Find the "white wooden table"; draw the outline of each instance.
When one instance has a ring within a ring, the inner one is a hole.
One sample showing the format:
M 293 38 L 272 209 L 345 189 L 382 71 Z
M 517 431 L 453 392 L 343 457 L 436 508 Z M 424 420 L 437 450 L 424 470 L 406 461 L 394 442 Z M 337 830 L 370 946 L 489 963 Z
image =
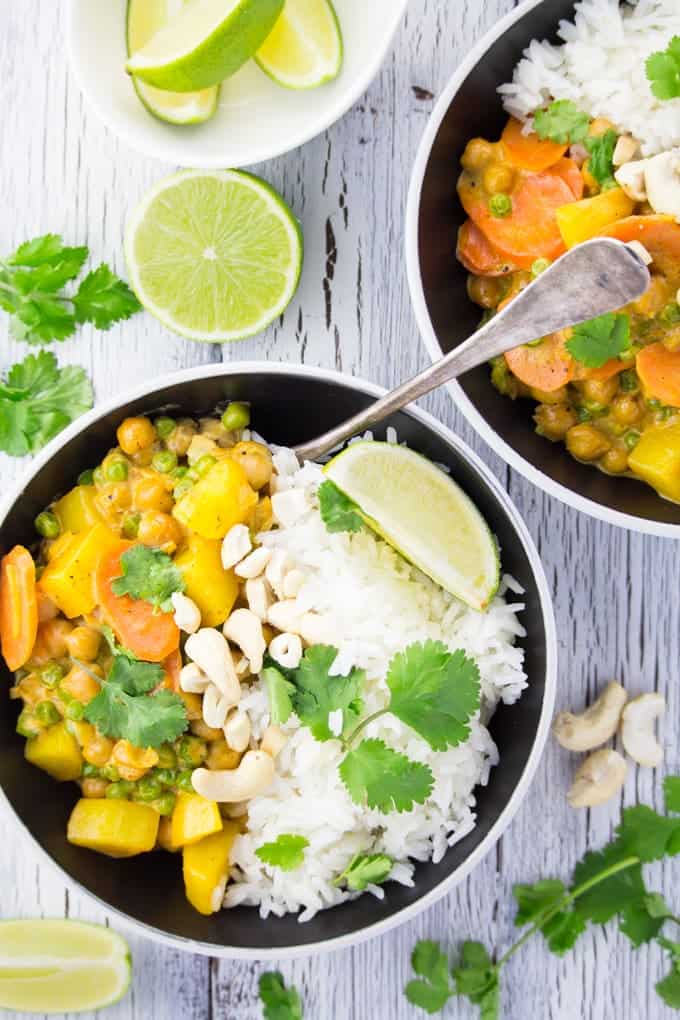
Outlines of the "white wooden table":
M 269 359 L 336 367 L 390 387 L 427 363 L 410 307 L 404 267 L 403 228 L 408 180 L 417 145 L 436 95 L 473 42 L 513 5 L 513 0 L 413 0 L 381 75 L 344 120 L 307 146 L 258 170 L 283 192 L 303 222 L 307 253 L 301 287 L 283 321 L 255 340 L 224 348 L 183 342 L 145 314 L 104 335 L 81 328 L 76 339 L 58 346 L 60 361 L 84 364 L 101 399 L 161 372 L 222 359 Z M 172 169 L 136 155 L 107 132 L 85 105 L 65 65 L 62 5 L 52 0 L 0 0 L 0 94 L 2 98 L 2 154 L 0 158 L 0 248 L 4 253 L 26 238 L 50 230 L 63 232 L 70 244 L 89 243 L 94 259 L 107 259 L 122 271 L 121 239 L 127 212 L 153 183 Z M 667 769 L 678 772 L 680 757 L 672 728 L 679 715 L 678 545 L 633 535 L 595 522 L 545 496 L 501 463 L 471 432 L 444 392 L 424 403 L 482 454 L 520 507 L 537 542 L 556 602 L 560 648 L 559 707 L 580 706 L 596 686 L 615 675 L 634 692 L 657 688 L 668 695 Z M 448 897 L 405 927 L 354 949 L 281 964 L 280 969 L 303 993 L 306 1020 L 396 1020 L 425 1015 L 409 1006 L 401 991 L 410 974 L 409 953 L 418 938 L 433 937 L 452 947 L 465 937 L 477 937 L 501 950 L 513 940 L 511 884 L 552 875 L 564 877 L 585 849 L 608 840 L 621 805 L 576 815 L 564 802 L 573 761 L 551 741 L 527 799 L 506 835 L 473 875 Z M 664 1020 L 677 1014 L 665 1009 L 652 989 L 665 964 L 657 947 L 633 953 L 626 940 L 611 928 L 587 936 L 563 962 L 549 955 L 535 938 L 504 973 L 504 1017 L 512 1020 Z M 170 951 L 133 935 L 134 984 L 130 995 L 104 1015 L 114 1020 L 255 1020 L 261 1016 L 256 984 L 262 965 L 211 960 Z M 69 916 L 105 922 L 107 914 L 85 896 L 70 893 L 9 819 L 3 817 L 0 847 L 0 916 Z M 660 776 L 631 769 L 624 801 L 659 802 Z M 0 324 L 0 368 L 25 356 L 26 346 L 8 341 L 4 320 Z M 4 490 L 25 466 L 2 456 L 0 480 Z M 670 867 L 653 878 L 678 907 L 676 864 L 675 893 Z M 477 1012 L 454 1000 L 443 1015 L 471 1019 Z

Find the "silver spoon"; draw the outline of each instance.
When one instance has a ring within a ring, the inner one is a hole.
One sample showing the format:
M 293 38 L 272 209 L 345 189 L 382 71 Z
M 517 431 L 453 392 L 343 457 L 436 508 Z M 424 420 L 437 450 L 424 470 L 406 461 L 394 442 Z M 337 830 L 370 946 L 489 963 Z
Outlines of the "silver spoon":
M 520 293 L 511 303 L 446 356 L 349 419 L 315 439 L 294 448 L 299 461 L 316 460 L 340 444 L 447 382 L 517 346 L 622 307 L 642 295 L 651 283 L 649 270 L 634 249 L 620 241 L 608 237 L 588 241 L 572 249 L 557 260 Z

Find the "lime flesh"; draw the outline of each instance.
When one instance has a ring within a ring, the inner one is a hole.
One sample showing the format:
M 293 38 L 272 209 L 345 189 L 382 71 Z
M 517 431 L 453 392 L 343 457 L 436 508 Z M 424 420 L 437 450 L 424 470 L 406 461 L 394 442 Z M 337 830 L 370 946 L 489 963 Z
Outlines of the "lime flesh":
M 125 251 L 132 286 L 143 305 L 172 330 L 190 339 L 211 342 L 234 341 L 261 331 L 287 307 L 297 287 L 304 253 L 300 227 L 283 199 L 258 177 L 239 171 L 185 171 L 164 179 L 149 193 L 131 217 L 126 230 Z
M 219 96 L 219 86 L 191 93 L 183 92 L 171 92 L 155 88 L 133 77 L 133 83 L 140 100 L 150 113 L 162 121 L 173 124 L 200 124 L 212 117 L 217 108 Z M 147 44 L 161 27 L 179 14 L 188 0 L 128 0 L 127 27 L 127 37 L 128 55 L 133 54 Z
M 282 10 L 284 0 L 191 0 L 181 12 L 166 24 L 139 50 L 133 53 L 126 65 L 127 71 L 149 84 L 161 89 L 179 92 L 195 91 L 217 85 L 238 70 L 263 44 Z
M 343 53 L 342 37 L 338 20 L 330 0 L 286 0 L 283 12 L 255 58 L 260 67 L 280 85 L 294 89 L 314 88 L 337 77 L 341 69 Z
M 0 922 L 0 1009 L 47 1014 L 95 1010 L 118 1001 L 128 989 L 131 977 L 129 949 L 122 937 L 105 927 L 79 921 L 56 920 L 16 920 Z
M 499 587 L 499 557 L 497 544 L 486 522 L 470 499 L 451 478 L 425 458 L 404 446 L 370 441 L 360 441 L 352 444 L 327 464 L 324 472 L 338 488 L 357 505 L 364 521 L 411 562 L 446 590 L 478 611 L 486 608 Z

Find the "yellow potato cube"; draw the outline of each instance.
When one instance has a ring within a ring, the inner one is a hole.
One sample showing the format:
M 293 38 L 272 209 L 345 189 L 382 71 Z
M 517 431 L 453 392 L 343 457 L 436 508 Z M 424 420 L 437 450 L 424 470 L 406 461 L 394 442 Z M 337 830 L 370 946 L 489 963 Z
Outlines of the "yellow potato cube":
M 62 721 L 54 724 L 28 740 L 25 746 L 25 756 L 27 761 L 49 773 L 52 777 L 60 781 L 75 780 L 81 776 L 83 760 L 77 740 L 66 728 L 66 724 Z
M 187 899 L 201 914 L 209 915 L 220 910 L 228 877 L 230 850 L 239 831 L 238 823 L 231 821 L 225 821 L 223 829 L 183 849 L 183 874 Z
M 188 544 L 175 558 L 175 563 L 182 573 L 186 584 L 186 595 L 195 602 L 201 613 L 202 625 L 206 627 L 218 627 L 229 617 L 239 592 L 239 583 L 233 570 L 224 570 L 221 561 L 221 541 L 217 539 L 206 539 L 195 533 L 191 533 L 188 538 Z
M 196 842 L 222 829 L 223 824 L 217 803 L 208 800 L 196 794 L 191 794 L 181 791 L 178 795 L 171 818 L 171 829 L 170 842 L 176 847 L 183 847 Z
M 155 846 L 160 816 L 150 805 L 118 799 L 80 799 L 74 808 L 68 822 L 67 835 L 69 842 L 116 858 L 128 857 L 152 850 Z
M 63 549 L 49 562 L 40 579 L 39 586 L 69 619 L 92 612 L 97 602 L 95 587 L 95 574 L 101 559 L 121 542 L 104 524 L 99 523 L 70 539 Z
M 243 523 L 258 500 L 258 496 L 249 485 L 244 469 L 233 460 L 225 458 L 217 461 L 176 504 L 173 511 L 174 516 L 189 529 L 206 539 L 222 539 L 235 524 Z
M 75 487 L 53 505 L 53 510 L 60 522 L 62 531 L 66 532 L 79 533 L 98 523 L 102 522 L 103 518 L 96 505 L 96 489 L 92 486 L 79 486 Z
M 605 227 L 632 214 L 635 205 L 622 189 L 617 187 L 603 192 L 597 195 L 561 206 L 556 211 L 557 223 L 565 245 L 570 248 L 591 238 L 598 236 Z
M 661 426 L 646 428 L 639 441 L 629 456 L 629 466 L 635 475 L 648 483 L 661 495 L 680 503 L 680 425 Z

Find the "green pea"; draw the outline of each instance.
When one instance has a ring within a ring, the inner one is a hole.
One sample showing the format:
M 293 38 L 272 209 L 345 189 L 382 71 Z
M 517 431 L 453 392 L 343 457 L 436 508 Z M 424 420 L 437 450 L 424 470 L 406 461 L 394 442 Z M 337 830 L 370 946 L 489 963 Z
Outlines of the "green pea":
M 675 412 L 674 408 L 667 406 L 663 406 L 660 410 L 658 415 L 662 421 L 664 421 L 671 417 Z
M 193 486 L 193 482 L 187 478 L 183 478 L 173 489 L 173 496 L 176 501 L 182 498 Z
M 155 777 L 161 785 L 161 786 L 170 788 L 175 786 L 177 781 L 177 772 L 171 768 L 162 768 L 155 771 Z
M 120 780 L 111 783 L 106 790 L 105 796 L 109 799 L 128 799 L 134 788 L 134 784 L 125 780 Z
M 177 757 L 173 748 L 167 745 L 163 745 L 158 750 L 158 763 L 159 769 L 173 769 L 177 764 Z
M 98 778 L 100 775 L 100 769 L 96 766 L 88 762 L 84 762 L 82 772 L 83 777 L 88 778 Z
M 56 515 L 49 511 L 43 511 L 35 518 L 34 525 L 39 534 L 48 539 L 54 539 L 58 537 L 61 532 L 61 525 Z
M 195 793 L 192 783 L 192 778 L 193 770 L 187 769 L 179 772 L 176 779 L 177 788 L 184 792 Z
M 193 465 L 193 469 L 196 473 L 198 477 L 203 477 L 218 460 L 212 455 L 206 454 L 199 458 L 199 460 Z
M 200 738 L 193 736 L 186 736 L 180 739 L 178 750 L 178 754 L 180 759 L 185 765 L 195 767 L 200 766 L 207 756 L 207 746 L 205 741 Z
M 99 769 L 102 777 L 114 783 L 120 780 L 120 775 L 116 766 L 108 764 Z
M 162 795 L 162 787 L 157 778 L 151 775 L 143 776 L 137 783 L 134 793 L 135 799 L 146 801 L 151 801 Z
M 495 217 L 502 218 L 510 214 L 512 210 L 512 201 L 507 194 L 499 193 L 492 196 L 488 203 L 491 214 Z
M 64 669 L 56 662 L 50 662 L 40 670 L 40 678 L 43 685 L 51 689 L 57 686 L 64 676 Z
M 221 418 L 222 424 L 227 431 L 235 431 L 247 428 L 250 423 L 250 409 L 248 404 L 237 402 L 233 402 L 228 405 Z
M 169 450 L 162 450 L 153 455 L 152 462 L 152 467 L 157 471 L 161 473 L 171 473 L 177 465 L 177 455 L 173 452 Z
M 138 512 L 131 514 L 127 514 L 123 520 L 122 525 L 122 533 L 125 538 L 132 539 L 137 538 L 141 516 Z
M 59 721 L 61 717 L 59 711 L 51 701 L 46 700 L 38 703 L 35 707 L 35 715 L 39 722 L 47 726 L 51 725 Z
M 624 436 L 624 442 L 628 450 L 632 450 L 636 446 L 640 439 L 641 435 L 639 431 L 635 430 L 629 430 Z
M 546 258 L 538 258 L 532 263 L 531 270 L 532 276 L 536 277 L 545 271 L 551 264 L 551 260 Z
M 172 814 L 175 804 L 176 798 L 173 793 L 168 792 L 155 799 L 152 805 L 158 812 L 161 816 L 168 816 Z
M 646 400 L 646 404 L 650 409 L 654 410 L 658 410 L 662 406 L 660 400 L 653 398 Z
M 67 719 L 74 721 L 79 721 L 83 719 L 85 711 L 85 705 L 82 703 L 74 699 L 66 707 L 65 715 Z
M 639 387 L 638 378 L 635 370 L 629 369 L 619 374 L 619 383 L 620 387 L 623 392 L 635 392 Z
M 125 481 L 128 476 L 128 465 L 126 461 L 121 459 L 110 461 L 106 469 L 106 477 L 108 481 L 115 482 Z
M 40 724 L 33 714 L 24 708 L 17 719 L 16 730 L 18 734 L 30 739 L 35 736 L 40 732 L 41 728 Z
M 607 407 L 598 401 L 591 401 L 587 400 L 583 402 L 583 406 L 587 409 L 591 417 L 599 416 L 606 412 Z
M 173 477 L 179 480 L 183 479 L 187 474 L 189 469 L 185 466 L 177 466 L 171 473 Z
M 77 480 L 78 485 L 83 486 L 92 486 L 94 483 L 94 473 L 93 469 L 88 469 L 80 473 Z
M 193 468 L 188 468 L 184 477 L 187 481 L 194 483 L 199 480 L 199 475 L 194 466 Z
M 93 480 L 95 485 L 100 486 L 104 484 L 106 480 L 106 476 L 102 467 L 98 465 L 93 471 Z
M 589 410 L 584 406 L 577 408 L 577 415 L 578 419 L 581 423 L 590 421 L 592 416 Z
M 671 302 L 663 308 L 658 317 L 663 323 L 670 324 L 674 324 L 680 322 L 680 305 L 676 302 Z
M 162 416 L 153 421 L 158 435 L 162 440 L 167 439 L 176 428 L 176 421 L 170 417 Z

